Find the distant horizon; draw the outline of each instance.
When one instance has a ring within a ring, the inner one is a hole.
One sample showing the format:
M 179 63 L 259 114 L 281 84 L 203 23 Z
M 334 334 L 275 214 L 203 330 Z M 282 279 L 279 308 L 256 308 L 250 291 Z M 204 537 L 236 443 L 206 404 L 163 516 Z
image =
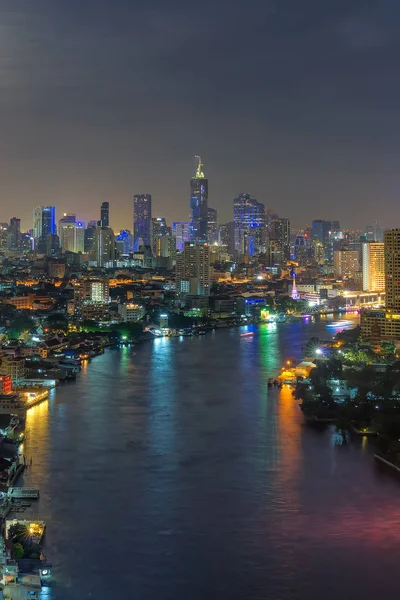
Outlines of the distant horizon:
M 200 11 L 196 2 L 154 0 L 151 4 L 121 0 L 114 6 L 107 0 L 56 3 L 49 0 L 2 0 L 0 14 L 2 26 L 1 97 L 1 148 L 0 173 L 3 221 L 15 215 L 21 218 L 24 230 L 31 227 L 31 208 L 36 205 L 55 205 L 58 212 L 74 212 L 85 222 L 97 217 L 102 201 L 111 202 L 111 222 L 115 229 L 131 227 L 132 195 L 144 191 L 153 194 L 154 214 L 164 216 L 170 221 L 189 218 L 190 180 L 196 169 L 195 155 L 201 155 L 209 185 L 209 205 L 218 210 L 220 223 L 231 221 L 232 199 L 243 190 L 300 229 L 317 217 L 340 221 L 345 228 L 363 228 L 378 219 L 385 225 L 400 223 L 400 140 L 396 133 L 400 101 L 398 20 L 400 5 L 392 0 L 384 0 L 377 7 L 363 6 L 356 0 L 323 3 L 312 0 L 282 2 L 254 0 L 247 6 L 227 0 L 204 0 Z

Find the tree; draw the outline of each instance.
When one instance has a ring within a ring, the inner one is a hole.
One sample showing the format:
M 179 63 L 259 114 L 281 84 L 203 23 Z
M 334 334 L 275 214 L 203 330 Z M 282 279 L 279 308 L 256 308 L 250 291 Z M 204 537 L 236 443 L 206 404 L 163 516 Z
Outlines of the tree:
M 61 313 L 53 313 L 47 317 L 45 324 L 45 328 L 52 330 L 50 331 L 67 330 L 68 328 L 68 319 Z
M 34 332 L 36 328 L 33 320 L 30 316 L 23 314 L 18 314 L 13 320 L 8 334 L 10 338 L 17 339 L 22 333 L 26 331 L 30 332 Z
M 359 325 L 354 328 L 346 330 L 341 331 L 336 334 L 336 339 L 348 343 L 354 343 L 358 341 L 360 337 L 361 331 L 361 329 Z
M 11 525 L 8 531 L 8 538 L 15 544 L 19 544 L 23 545 L 27 541 L 29 533 L 27 527 L 21 523 L 17 523 L 12 525 Z
M 371 363 L 373 359 L 373 352 L 366 350 L 360 350 L 352 348 L 348 348 L 350 349 L 343 351 L 343 356 L 346 363 L 351 365 L 352 364 L 360 366 L 365 366 Z
M 16 543 L 14 544 L 13 545 L 13 556 L 15 559 L 19 559 L 23 558 L 25 554 L 24 548 L 21 543 Z

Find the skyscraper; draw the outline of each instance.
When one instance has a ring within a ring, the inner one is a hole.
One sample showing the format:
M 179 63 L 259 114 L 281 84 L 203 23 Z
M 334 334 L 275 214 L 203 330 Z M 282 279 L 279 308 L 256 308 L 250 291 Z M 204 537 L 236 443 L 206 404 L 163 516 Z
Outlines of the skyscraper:
M 10 221 L 7 232 L 7 250 L 15 250 L 20 248 L 21 244 L 21 239 L 20 218 L 13 217 Z
M 385 288 L 385 245 L 381 242 L 362 243 L 362 271 L 363 291 L 383 291 Z
M 151 219 L 151 226 L 152 232 L 151 237 L 152 241 L 153 255 L 157 255 L 156 248 L 157 250 L 157 238 L 163 236 L 167 235 L 170 231 L 167 225 L 165 217 L 155 217 Z
M 219 235 L 217 217 L 217 210 L 210 207 L 208 209 L 208 243 L 210 244 L 219 243 Z
M 64 213 L 63 217 L 59 220 L 58 227 L 58 234 L 60 238 L 60 243 L 62 247 L 63 228 L 66 227 L 72 223 L 76 223 L 76 215 L 74 214 L 68 214 Z
M 384 232 L 385 262 L 385 279 L 386 307 L 387 309 L 399 312 L 400 310 L 400 287 L 399 283 L 400 279 L 400 229 L 392 229 Z
M 88 254 L 91 250 L 94 241 L 94 237 L 97 226 L 97 222 L 95 221 L 89 221 L 85 230 L 84 235 L 84 252 Z
M 205 178 L 203 170 L 203 164 L 201 161 L 201 157 L 197 156 L 198 162 L 196 173 L 192 179 L 190 184 L 191 192 L 190 202 L 191 210 L 190 230 L 191 234 L 191 240 L 202 242 L 208 242 L 208 180 Z
M 83 222 L 72 222 L 70 223 L 65 223 L 60 230 L 60 240 L 62 252 L 84 253 L 84 232 L 85 230 Z
M 151 237 L 152 199 L 151 194 L 139 194 L 133 196 L 133 234 L 134 248 L 135 252 L 141 245 L 151 245 Z
M 172 234 L 176 239 L 176 251 L 183 251 L 185 242 L 190 241 L 190 222 L 178 221 L 180 222 L 172 222 Z
M 33 235 L 35 242 L 35 247 L 40 251 L 46 252 L 47 235 L 52 235 L 56 233 L 55 216 L 55 206 L 50 206 L 46 207 L 40 206 L 34 207 L 33 224 Z
M 355 274 L 360 270 L 359 257 L 359 252 L 356 250 L 335 250 L 333 254 L 334 276 L 337 278 L 341 278 L 354 279 L 356 275 Z
M 244 254 L 250 256 L 258 253 L 265 247 L 265 208 L 263 204 L 254 199 L 247 193 L 241 193 L 233 202 L 234 219 L 235 227 L 235 249 L 238 254 Z
M 102 227 L 109 227 L 109 202 L 106 202 L 106 201 L 101 204 L 100 219 L 99 225 Z
M 290 260 L 290 221 L 286 218 L 276 218 L 271 221 L 269 237 L 270 251 L 273 256 L 273 264 L 282 266 L 286 261 Z
M 98 227 L 95 231 L 93 243 L 90 253 L 90 260 L 96 263 L 96 265 L 100 267 L 112 264 L 115 259 L 115 239 L 113 230 L 108 227 Z
M 176 258 L 176 293 L 178 297 L 182 297 L 188 294 L 208 296 L 210 292 L 210 261 L 209 248 L 208 244 L 190 241 L 185 243 L 183 252 L 177 253 Z
M 130 230 L 121 230 L 119 234 L 116 237 L 116 247 L 118 250 L 119 254 L 128 254 L 132 252 L 133 246 L 133 238 L 132 234 Z

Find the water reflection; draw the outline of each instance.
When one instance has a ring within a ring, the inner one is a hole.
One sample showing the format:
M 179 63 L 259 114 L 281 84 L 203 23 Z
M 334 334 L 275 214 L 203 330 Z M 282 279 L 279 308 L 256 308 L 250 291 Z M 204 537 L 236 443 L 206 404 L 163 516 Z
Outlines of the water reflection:
M 30 485 L 40 487 L 39 515 L 48 521 L 46 546 L 55 568 L 54 600 L 82 600 L 88 598 L 189 598 L 199 600 L 206 598 L 268 600 L 334 600 L 344 595 L 368 599 L 396 597 L 400 545 L 397 537 L 400 518 L 398 481 L 375 472 L 370 452 L 362 441 L 342 447 L 332 445 L 332 430 L 314 431 L 303 427 L 300 412 L 288 388 L 267 388 L 267 381 L 288 357 L 302 358 L 302 348 L 309 337 L 329 338 L 328 319 L 256 328 L 251 342 L 240 337 L 240 329 L 223 330 L 201 338 L 161 339 L 140 346 L 109 351 L 90 362 L 73 384 L 58 387 L 52 399 L 29 410 L 27 420 L 26 454 L 33 457 L 33 466 L 25 476 Z

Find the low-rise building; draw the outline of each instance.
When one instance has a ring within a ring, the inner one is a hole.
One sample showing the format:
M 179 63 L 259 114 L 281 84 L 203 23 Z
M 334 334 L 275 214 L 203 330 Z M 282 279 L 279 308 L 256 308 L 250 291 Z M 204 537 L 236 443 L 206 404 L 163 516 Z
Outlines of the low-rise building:
M 383 340 L 400 341 L 400 312 L 384 309 L 378 310 L 365 310 L 361 311 L 360 325 L 361 329 L 361 335 L 363 339 L 371 342 L 373 347 L 378 347 Z
M 118 304 L 118 312 L 121 318 L 121 322 L 136 322 L 142 319 L 145 314 L 145 310 L 143 306 L 138 304 L 129 303 L 125 304 Z
M 26 370 L 25 359 L 22 357 L 16 357 L 9 355 L 7 356 L 3 356 L 1 361 L 0 372 L 2 376 L 9 376 L 11 379 L 13 385 L 17 385 L 23 381 L 26 377 Z

